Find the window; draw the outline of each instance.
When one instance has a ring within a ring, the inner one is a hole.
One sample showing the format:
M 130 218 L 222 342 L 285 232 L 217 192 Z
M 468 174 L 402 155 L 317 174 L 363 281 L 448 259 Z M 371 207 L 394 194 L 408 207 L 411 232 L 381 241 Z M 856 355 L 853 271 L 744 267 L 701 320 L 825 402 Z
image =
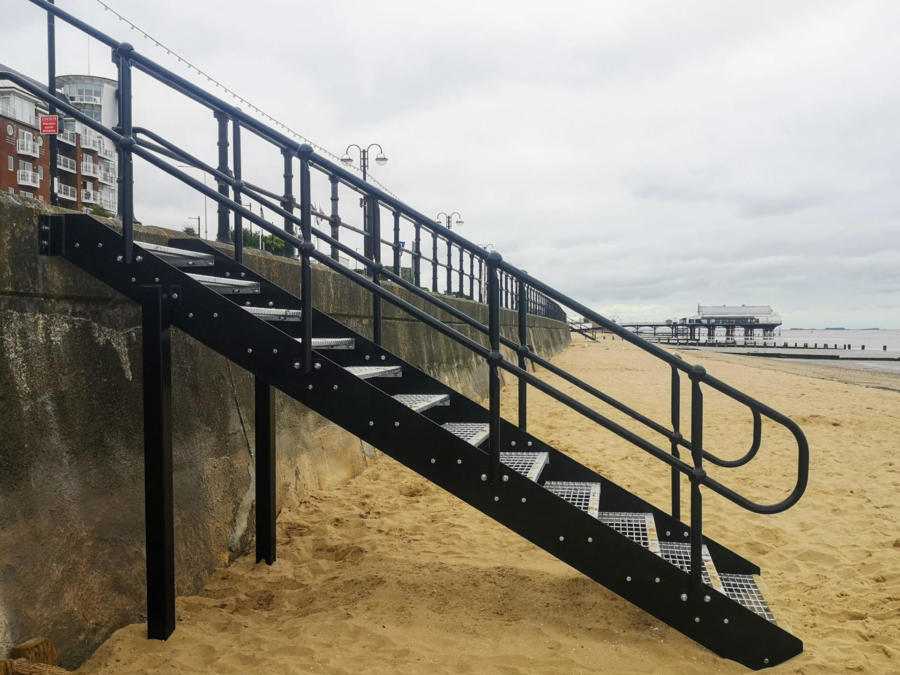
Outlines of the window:
M 14 158 L 11 154 L 9 157 L 8 155 L 8 170 L 11 171 L 15 171 L 15 162 Z
M 19 170 L 24 171 L 32 172 L 33 170 L 32 163 L 24 160 L 20 160 L 19 165 Z
M 8 190 L 9 194 L 15 195 L 15 188 L 11 187 L 9 187 Z
M 38 174 L 39 180 L 43 180 L 44 176 L 43 166 L 39 166 L 38 169 Z

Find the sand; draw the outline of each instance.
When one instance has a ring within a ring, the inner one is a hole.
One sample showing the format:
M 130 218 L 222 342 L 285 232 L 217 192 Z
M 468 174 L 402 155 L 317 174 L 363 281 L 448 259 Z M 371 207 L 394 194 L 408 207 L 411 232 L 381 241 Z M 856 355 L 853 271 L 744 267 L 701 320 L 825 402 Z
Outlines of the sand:
M 278 517 L 279 560 L 270 568 L 246 556 L 217 571 L 201 594 L 177 599 L 177 630 L 166 643 L 146 640 L 143 623 L 118 630 L 79 671 L 86 673 L 679 673 L 748 673 L 735 662 L 724 661 L 383 455 L 346 486 L 312 493 L 299 507 Z M 815 367 L 685 350 L 683 357 L 793 417 L 805 429 L 811 448 L 810 487 L 799 505 L 776 516 L 753 515 L 706 491 L 706 533 L 761 566 L 776 617 L 806 642 L 804 654 L 774 669 L 774 673 L 900 672 L 900 481 L 896 453 L 900 416 L 899 378 L 871 383 L 856 371 L 818 373 Z M 663 508 L 669 503 L 667 471 L 651 458 L 534 391 L 530 398 L 529 430 Z M 620 340 L 575 344 L 555 361 L 661 421 L 668 420 L 668 369 Z M 766 424 L 760 456 L 747 469 L 715 471 L 715 476 L 757 498 L 778 501 L 792 487 L 794 450 L 789 436 Z M 706 394 L 706 446 L 724 456 L 738 456 L 750 442 L 750 415 L 713 393 Z M 504 387 L 504 415 L 515 416 L 515 386 Z

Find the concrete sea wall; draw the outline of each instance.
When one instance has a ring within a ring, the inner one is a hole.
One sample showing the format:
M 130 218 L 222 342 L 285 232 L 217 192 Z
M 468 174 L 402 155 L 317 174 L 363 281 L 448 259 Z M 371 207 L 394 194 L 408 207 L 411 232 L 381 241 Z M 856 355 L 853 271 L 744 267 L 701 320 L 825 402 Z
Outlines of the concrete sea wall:
M 134 304 L 64 260 L 36 255 L 37 215 L 49 207 L 32 200 L 0 195 L 0 659 L 14 643 L 38 634 L 52 638 L 66 665 L 77 665 L 117 627 L 144 619 L 143 467 L 140 311 Z M 177 593 L 186 594 L 200 590 L 214 569 L 248 550 L 253 528 L 253 392 L 251 375 L 176 330 L 172 339 L 175 512 Z M 277 397 L 278 508 L 294 505 L 312 487 L 338 486 L 364 469 L 370 455 L 358 439 L 280 393 Z M 483 361 L 389 305 L 385 305 L 384 346 L 473 399 L 482 399 L 487 394 L 487 371 Z M 371 334 L 371 296 L 350 281 L 326 269 L 314 269 L 315 305 L 365 335 Z M 299 289 L 299 265 L 290 261 L 248 251 L 248 264 L 289 289 Z M 534 317 L 530 339 L 542 356 L 553 355 L 570 342 L 566 325 Z M 174 233 L 153 228 L 140 228 L 136 238 L 163 244 Z M 448 300 L 486 323 L 486 307 L 468 301 Z M 515 313 L 503 312 L 504 334 L 515 336 Z M 484 342 L 473 330 L 458 324 L 458 330 Z M 408 297 L 416 306 L 425 307 L 424 301 Z

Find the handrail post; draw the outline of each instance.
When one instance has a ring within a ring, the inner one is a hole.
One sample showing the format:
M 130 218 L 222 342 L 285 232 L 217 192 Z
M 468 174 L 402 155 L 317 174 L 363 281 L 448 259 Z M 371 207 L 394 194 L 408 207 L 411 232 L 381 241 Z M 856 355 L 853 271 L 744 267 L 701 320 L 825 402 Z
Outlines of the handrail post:
M 134 51 L 133 45 L 122 42 L 114 52 L 118 73 L 118 109 L 119 127 L 122 138 L 117 148 L 119 167 L 118 204 L 124 244 L 123 257 L 125 263 L 131 263 L 133 259 L 133 168 L 132 148 L 135 144 L 132 126 L 132 86 L 131 56 Z
M 680 429 L 680 376 L 677 368 L 672 364 L 671 369 L 671 422 L 673 430 L 673 436 L 671 440 L 671 453 L 676 459 L 680 458 L 679 446 L 678 442 L 681 438 Z M 680 473 L 675 467 L 671 467 L 671 498 L 672 506 L 671 510 L 673 519 L 680 520 Z
M 414 234 L 413 281 L 415 286 L 420 287 L 421 285 L 421 226 L 417 221 L 414 225 L 415 236 Z
M 400 276 L 401 264 L 400 233 L 400 212 L 395 210 L 393 213 L 393 249 L 394 253 L 393 260 L 393 270 L 396 275 Z
M 218 110 L 214 112 L 214 116 L 218 123 L 218 171 L 226 175 L 230 175 L 228 164 L 228 115 Z M 225 202 L 219 202 L 217 211 L 218 215 L 217 240 L 222 243 L 230 243 L 229 220 L 229 210 Z M 229 195 L 228 183 L 218 180 L 218 193 L 227 199 Z
M 474 253 L 470 252 L 469 255 L 469 299 L 474 301 Z
M 311 199 L 309 159 L 314 149 L 309 145 L 305 144 L 297 148 L 300 159 L 300 190 L 301 230 L 303 242 L 301 248 L 301 323 L 303 358 L 304 367 L 307 374 L 312 371 L 312 281 L 310 255 L 314 248 L 311 237 Z
M 294 209 L 293 186 L 293 175 L 292 166 L 294 151 L 283 147 L 282 152 L 284 163 L 283 175 L 284 183 L 284 193 L 281 202 L 282 209 L 292 214 Z M 289 243 L 285 243 L 284 255 L 289 258 L 294 258 L 296 255 L 295 247 Z M 290 218 L 284 217 L 284 230 L 290 234 L 294 234 L 294 224 Z
M 338 193 L 339 181 L 336 176 L 332 175 L 329 177 L 331 190 L 331 216 L 330 220 L 331 232 L 331 236 L 335 241 L 339 241 L 341 220 L 339 213 L 339 195 Z M 339 262 L 339 251 L 335 244 L 331 244 L 331 248 L 330 257 L 334 260 Z
M 241 197 L 243 184 L 242 179 L 241 125 L 238 116 L 232 118 L 233 159 L 234 175 L 235 182 L 233 184 L 234 201 L 238 204 L 242 204 Z M 234 242 L 235 260 L 239 263 L 243 263 L 243 237 L 242 216 L 235 210 L 234 217 Z
M 452 265 L 452 242 L 448 237 L 447 242 L 447 262 L 445 295 L 452 295 L 452 274 L 453 270 Z
M 458 285 L 459 287 L 458 292 L 460 296 L 464 296 L 464 251 L 462 246 L 459 247 L 458 264 Z
M 498 252 L 491 252 L 487 258 L 488 274 L 489 336 L 490 347 L 489 368 L 489 400 L 490 418 L 489 422 L 490 454 L 490 470 L 489 474 L 492 484 L 499 482 L 501 438 L 500 440 L 500 390 L 499 367 L 502 357 L 500 350 L 500 290 L 498 274 L 498 268 L 502 258 Z
M 526 369 L 526 360 L 525 355 L 528 348 L 527 343 L 528 336 L 527 329 L 527 304 L 526 300 L 527 286 L 520 280 L 518 292 L 518 339 L 519 343 L 518 356 L 518 367 L 524 370 Z M 523 432 L 527 430 L 527 382 L 520 377 L 518 384 L 519 427 Z
M 484 273 L 485 261 L 479 257 L 479 276 L 478 295 L 478 299 L 479 303 L 484 303 Z
M 432 230 L 432 293 L 438 293 L 438 266 L 437 262 L 438 248 L 438 236 L 436 231 Z
M 700 385 L 706 371 L 702 366 L 694 365 L 690 373 L 692 391 L 691 414 L 691 451 L 694 468 L 690 476 L 691 486 L 691 531 L 690 538 L 691 560 L 691 589 L 697 592 L 701 591 L 703 565 L 702 556 L 702 498 L 700 490 L 700 483 L 706 474 L 703 468 L 703 454 L 702 450 L 703 440 L 703 399 Z
M 48 90 L 51 97 L 48 103 L 48 114 L 55 116 L 57 112 L 53 99 L 57 96 L 56 89 L 56 67 L 55 44 L 55 15 L 48 11 L 47 16 L 48 83 Z M 50 188 L 50 205 L 58 205 L 57 185 L 58 169 L 57 165 L 58 147 L 58 135 L 52 134 L 49 140 L 49 166 Z M 49 0 L 50 4 L 54 4 L 54 0 Z
M 381 254 L 380 207 L 377 198 L 373 196 L 367 196 L 368 205 L 367 210 L 370 221 L 370 226 L 369 230 L 373 245 L 371 253 L 372 264 L 370 268 L 372 282 L 380 286 Z M 382 297 L 378 294 L 373 294 L 373 342 L 379 346 L 382 342 Z

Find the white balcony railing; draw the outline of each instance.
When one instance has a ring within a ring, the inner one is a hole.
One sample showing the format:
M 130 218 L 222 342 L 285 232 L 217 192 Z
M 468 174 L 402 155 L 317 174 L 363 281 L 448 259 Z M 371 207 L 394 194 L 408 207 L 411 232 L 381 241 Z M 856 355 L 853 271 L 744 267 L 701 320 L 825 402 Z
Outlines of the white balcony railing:
M 98 165 L 92 162 L 82 162 L 81 169 L 82 175 L 92 177 L 98 177 L 100 172 Z
M 77 173 L 77 165 L 76 161 L 67 157 L 58 154 L 57 159 L 57 164 L 58 168 L 71 173 Z
M 27 170 L 17 170 L 17 180 L 19 185 L 35 187 L 39 187 L 40 185 L 38 173 Z
M 99 149 L 100 156 L 108 160 L 112 160 L 116 157 L 116 153 L 115 148 L 111 148 L 104 144 Z
M 17 151 L 19 154 L 31 156 L 37 158 L 39 155 L 39 146 L 35 142 L 24 139 L 18 139 L 17 144 Z
M 77 139 L 75 132 L 71 131 L 60 131 L 57 135 L 58 140 L 76 147 Z
M 82 95 L 74 94 L 68 96 L 69 101 L 73 103 L 83 103 L 99 105 L 101 104 L 101 98 L 97 96 L 87 95 Z
M 100 201 L 100 196 L 99 192 L 86 189 L 82 189 L 81 194 L 81 202 L 89 204 L 96 204 Z
M 58 196 L 62 198 L 73 202 L 77 201 L 77 191 L 74 187 L 64 184 L 60 183 L 57 187 L 57 192 Z
M 116 185 L 117 181 L 117 175 L 109 171 L 100 171 L 99 176 L 98 175 L 100 181 L 108 185 Z

